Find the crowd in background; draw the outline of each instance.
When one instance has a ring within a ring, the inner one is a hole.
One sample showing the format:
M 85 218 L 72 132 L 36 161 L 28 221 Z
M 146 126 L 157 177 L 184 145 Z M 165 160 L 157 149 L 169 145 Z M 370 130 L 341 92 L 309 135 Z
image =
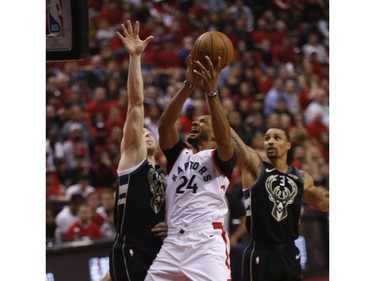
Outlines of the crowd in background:
M 293 146 L 289 156 L 290 163 L 312 175 L 316 185 L 329 186 L 329 0 L 323 0 L 169 0 L 88 0 L 89 12 L 89 36 L 90 58 L 80 61 L 46 62 L 46 187 L 47 211 L 47 235 L 52 237 L 59 213 L 78 199 L 74 194 L 80 193 L 86 203 L 80 212 L 83 218 L 90 208 L 93 216 L 102 215 L 101 225 L 110 220 L 111 208 L 107 206 L 101 195 L 115 191 L 122 128 L 127 114 L 127 90 L 128 56 L 116 34 L 124 20 L 139 20 L 141 24 L 140 39 L 153 35 L 154 39 L 149 45 L 142 60 L 145 102 L 145 125 L 158 140 L 157 124 L 162 111 L 179 88 L 185 76 L 186 58 L 199 35 L 207 31 L 216 30 L 225 33 L 231 40 L 235 49 L 233 62 L 220 73 L 219 92 L 231 126 L 247 144 L 259 151 L 263 155 L 263 134 L 267 127 L 283 127 L 290 133 Z M 186 103 L 177 126 L 186 137 L 189 133 L 191 124 L 195 117 L 208 112 L 202 88 L 197 88 Z M 236 169 L 231 180 L 231 192 L 240 191 L 240 173 Z M 114 231 L 99 230 L 98 237 L 111 236 Z M 159 153 L 158 161 L 165 166 L 165 158 Z M 79 209 L 74 212 L 78 218 Z

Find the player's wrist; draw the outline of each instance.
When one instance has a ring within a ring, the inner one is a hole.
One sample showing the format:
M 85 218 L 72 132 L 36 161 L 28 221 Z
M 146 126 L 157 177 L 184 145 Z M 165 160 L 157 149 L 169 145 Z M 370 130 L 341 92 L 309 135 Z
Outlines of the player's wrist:
M 191 83 L 186 80 L 184 81 L 183 82 L 184 86 L 190 89 L 195 89 L 195 85 Z
M 209 97 L 214 97 L 218 95 L 218 90 L 215 90 L 215 91 L 207 93 L 204 94 Z

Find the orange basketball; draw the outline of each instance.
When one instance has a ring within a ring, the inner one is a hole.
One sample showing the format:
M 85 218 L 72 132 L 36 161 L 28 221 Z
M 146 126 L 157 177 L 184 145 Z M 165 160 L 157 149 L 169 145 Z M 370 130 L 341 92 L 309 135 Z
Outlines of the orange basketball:
M 226 67 L 231 61 L 233 57 L 234 51 L 233 45 L 230 39 L 223 33 L 216 31 L 210 31 L 204 33 L 197 38 L 192 49 L 191 54 L 193 60 L 197 60 L 201 62 L 207 68 L 207 63 L 205 57 L 206 55 L 210 58 L 214 65 L 216 65 L 218 56 L 221 56 L 221 61 L 220 70 Z

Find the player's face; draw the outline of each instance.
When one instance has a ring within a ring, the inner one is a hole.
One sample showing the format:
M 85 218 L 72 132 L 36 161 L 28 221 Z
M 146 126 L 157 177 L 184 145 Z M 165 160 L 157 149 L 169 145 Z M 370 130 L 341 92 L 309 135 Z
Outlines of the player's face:
M 279 129 L 270 129 L 266 132 L 264 140 L 264 147 L 267 157 L 272 160 L 272 159 L 276 159 L 281 157 L 285 155 L 290 148 L 292 144 L 288 141 L 284 131 Z
M 148 152 L 149 151 L 156 151 L 157 145 L 156 140 L 154 138 L 153 134 L 148 129 L 144 128 L 144 136 L 146 143 Z
M 197 143 L 201 141 L 205 141 L 209 140 L 212 136 L 213 133 L 212 128 L 211 116 L 209 115 L 204 115 L 200 117 L 197 120 L 193 121 L 190 133 L 187 139 L 187 141 L 191 144 Z

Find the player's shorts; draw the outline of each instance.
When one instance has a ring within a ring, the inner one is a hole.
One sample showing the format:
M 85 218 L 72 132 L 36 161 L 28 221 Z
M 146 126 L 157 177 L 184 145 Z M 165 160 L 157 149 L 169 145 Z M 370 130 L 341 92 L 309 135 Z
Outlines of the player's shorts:
M 168 229 L 168 236 L 164 239 L 162 248 L 161 249 L 149 270 L 147 275 L 145 281 L 176 281 L 180 280 L 209 281 L 231 281 L 231 275 L 229 253 L 229 241 L 228 236 L 221 223 L 213 223 L 194 227 L 179 229 Z
M 155 239 L 144 239 L 137 237 L 131 237 L 117 234 L 116 239 L 113 245 L 110 257 L 110 273 L 112 281 L 143 281 L 147 273 L 147 271 L 155 258 L 161 247 L 163 241 L 159 238 L 155 237 Z
M 302 281 L 302 271 L 300 263 L 300 252 L 293 242 L 289 244 L 279 245 L 259 245 L 253 241 L 245 250 L 243 258 L 243 276 L 242 281 Z

